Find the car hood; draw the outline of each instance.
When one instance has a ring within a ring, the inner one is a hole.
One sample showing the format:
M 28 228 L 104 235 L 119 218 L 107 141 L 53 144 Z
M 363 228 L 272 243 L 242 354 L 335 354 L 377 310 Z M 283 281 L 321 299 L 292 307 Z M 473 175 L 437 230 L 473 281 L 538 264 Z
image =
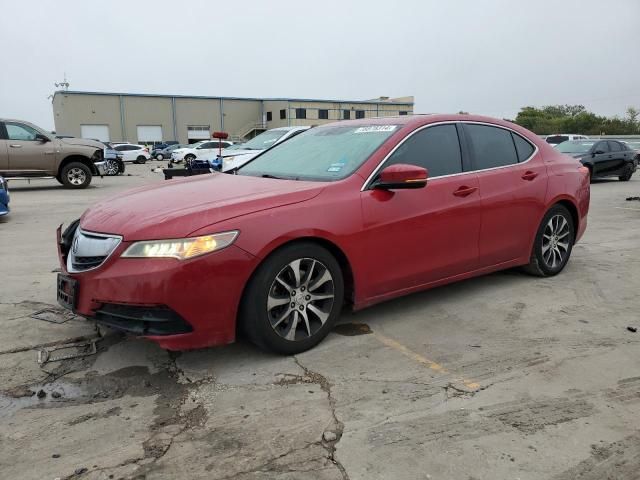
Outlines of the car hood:
M 64 138 L 59 140 L 64 144 L 77 145 L 86 146 L 101 149 L 105 149 L 105 145 L 100 142 L 92 140 L 79 138 Z
M 216 173 L 184 179 L 176 179 L 132 190 L 99 202 L 84 213 L 81 219 L 81 226 L 85 231 L 122 235 L 125 241 L 178 238 L 183 238 L 195 231 L 220 222 L 244 215 L 308 200 L 318 195 L 326 185 L 322 183 L 260 178 Z
M 265 150 L 259 150 L 255 149 L 249 150 L 243 150 L 239 149 L 237 150 L 223 150 L 222 154 L 223 158 L 236 156 L 247 155 L 252 155 L 254 156 L 258 154 L 263 152 Z

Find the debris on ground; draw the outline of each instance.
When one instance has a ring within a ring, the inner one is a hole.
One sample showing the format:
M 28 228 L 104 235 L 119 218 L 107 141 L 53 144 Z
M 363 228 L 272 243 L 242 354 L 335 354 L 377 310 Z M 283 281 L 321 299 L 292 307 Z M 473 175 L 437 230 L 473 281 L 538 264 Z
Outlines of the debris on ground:
M 96 354 L 97 352 L 97 342 L 102 339 L 100 337 L 96 337 L 84 342 L 62 345 L 45 348 L 39 348 L 38 353 L 37 361 L 41 366 L 50 362 L 54 362 L 71 359 L 84 357 Z M 56 352 L 64 352 L 66 351 L 70 351 L 70 353 L 60 353 L 53 355 Z
M 627 329 L 629 331 L 635 333 L 637 332 L 637 327 L 632 326 L 628 326 Z
M 76 317 L 72 312 L 59 308 L 52 307 L 39 310 L 29 316 L 32 318 L 38 320 L 46 321 L 52 323 L 61 324 L 66 322 Z
M 328 430 L 323 433 L 323 437 L 324 441 L 328 442 L 332 442 L 337 440 L 337 434 L 331 431 Z
M 640 201 L 640 196 L 636 196 L 632 197 L 628 197 L 627 196 L 626 201 Z
M 13 398 L 19 398 L 32 397 L 36 392 L 25 386 L 19 386 L 3 391 L 2 393 L 7 396 Z

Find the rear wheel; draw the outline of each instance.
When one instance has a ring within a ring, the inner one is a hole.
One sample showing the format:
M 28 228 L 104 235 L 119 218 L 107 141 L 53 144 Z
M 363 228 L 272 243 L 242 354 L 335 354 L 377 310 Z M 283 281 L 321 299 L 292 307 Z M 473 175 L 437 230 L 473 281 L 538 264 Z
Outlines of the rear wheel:
M 186 161 L 190 161 L 195 159 L 196 158 L 195 155 L 191 154 L 189 154 L 184 157 L 185 162 Z
M 631 178 L 634 172 L 633 166 L 629 163 L 627 163 L 624 168 L 622 174 L 618 177 L 620 181 L 629 181 Z
M 164 157 L 162 154 L 157 154 L 156 156 L 156 160 L 161 161 L 165 158 Z
M 287 246 L 268 257 L 258 269 L 249 283 L 243 298 L 240 313 L 241 326 L 251 341 L 263 348 L 282 354 L 295 354 L 310 349 L 321 341 L 329 332 L 339 316 L 342 307 L 344 291 L 343 276 L 339 265 L 331 253 L 317 244 L 304 242 Z
M 575 239 L 575 228 L 572 216 L 565 206 L 555 204 L 545 215 L 537 231 L 530 262 L 525 268 L 528 273 L 539 276 L 554 276 L 562 271 L 569 259 Z
M 92 174 L 89 168 L 84 164 L 77 162 L 73 162 L 64 166 L 60 174 L 60 178 L 63 185 L 67 188 L 82 189 L 88 187 L 92 179 Z
M 141 164 L 145 164 L 147 158 L 141 155 L 137 157 L 136 162 L 136 163 Z

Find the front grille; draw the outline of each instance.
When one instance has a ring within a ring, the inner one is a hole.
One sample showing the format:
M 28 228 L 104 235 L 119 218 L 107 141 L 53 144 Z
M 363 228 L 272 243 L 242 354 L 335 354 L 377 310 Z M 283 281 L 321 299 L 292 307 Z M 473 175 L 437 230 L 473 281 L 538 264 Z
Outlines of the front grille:
M 171 335 L 188 333 L 193 330 L 191 326 L 175 312 L 167 307 L 163 306 L 147 307 L 105 303 L 95 313 L 95 320 L 101 324 L 122 331 L 136 335 Z
M 73 240 L 69 249 L 67 259 L 67 270 L 71 273 L 82 272 L 96 268 L 103 264 L 120 243 L 122 239 L 120 236 L 86 232 L 77 227 L 74 235 Z

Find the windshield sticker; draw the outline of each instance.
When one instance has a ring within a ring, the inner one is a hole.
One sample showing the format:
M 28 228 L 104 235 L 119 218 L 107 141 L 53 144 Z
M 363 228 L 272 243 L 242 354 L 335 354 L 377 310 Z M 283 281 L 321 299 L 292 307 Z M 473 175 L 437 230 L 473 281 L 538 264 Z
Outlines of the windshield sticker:
M 369 133 L 386 132 L 390 132 L 394 131 L 397 127 L 396 125 L 383 125 L 379 126 L 374 126 L 360 127 L 353 132 L 357 134 L 360 133 Z
M 332 163 L 327 170 L 329 172 L 339 172 L 344 167 L 346 163 L 344 162 L 335 162 L 337 163 Z

